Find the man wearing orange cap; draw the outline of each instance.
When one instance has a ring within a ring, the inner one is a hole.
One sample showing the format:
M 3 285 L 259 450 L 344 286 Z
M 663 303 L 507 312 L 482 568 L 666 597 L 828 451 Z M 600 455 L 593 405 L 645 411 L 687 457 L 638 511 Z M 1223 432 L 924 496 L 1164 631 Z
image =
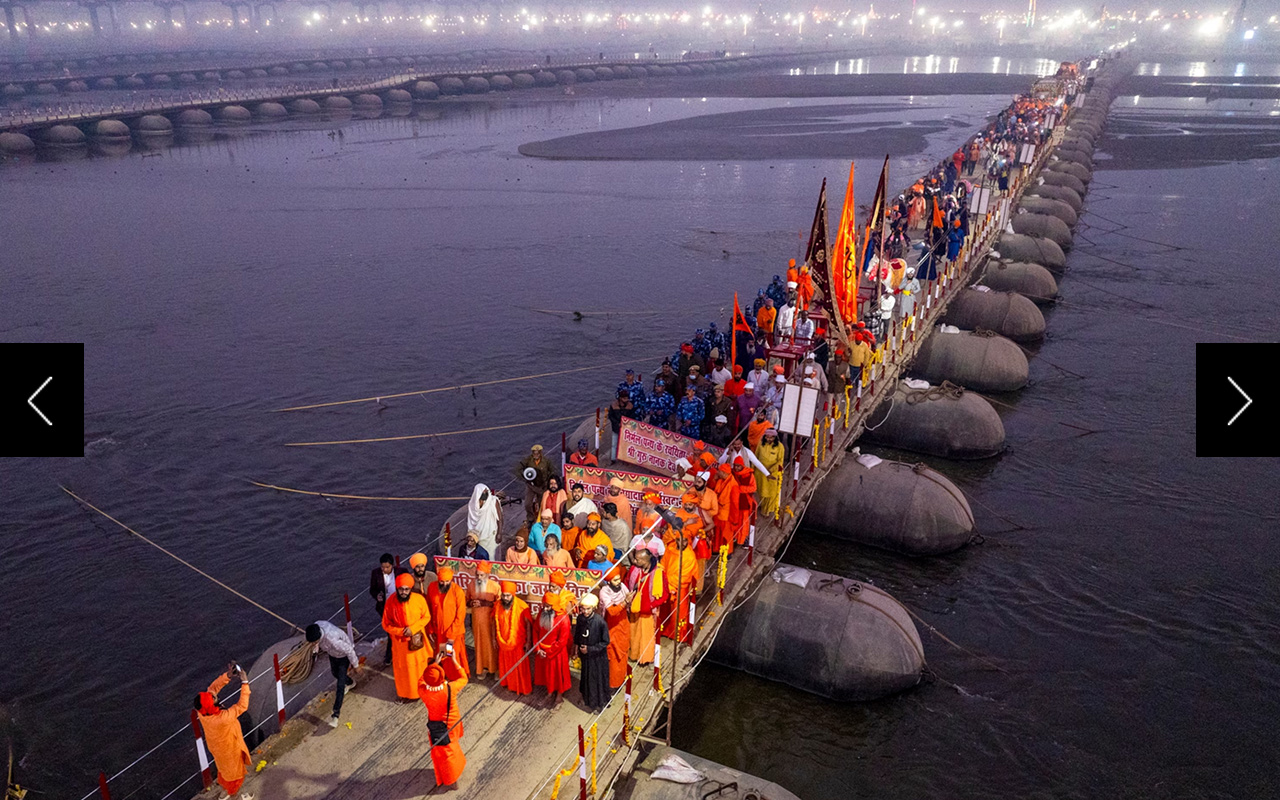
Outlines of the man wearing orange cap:
M 750 528 L 755 518 L 757 503 L 755 496 L 757 485 L 754 469 L 749 467 L 743 458 L 738 457 L 733 460 L 732 475 L 738 486 L 738 502 L 730 515 L 730 526 L 734 533 L 737 545 L 745 545 L 749 539 Z
M 798 279 L 797 293 L 801 309 L 808 309 L 815 293 L 815 287 L 808 264 L 806 264 L 801 267 Z
M 653 663 L 656 638 L 656 619 L 667 592 L 667 584 L 663 570 L 650 550 L 640 549 L 633 553 L 633 566 L 627 571 L 626 584 L 631 590 L 629 596 L 629 613 L 630 633 L 629 657 L 643 666 Z
M 461 587 L 453 584 L 454 573 L 452 567 L 442 566 L 438 574 L 438 581 L 428 586 L 427 599 L 431 615 L 429 629 L 435 649 L 451 652 L 464 672 L 469 670 L 465 641 L 466 597 Z
M 410 558 L 410 568 L 414 581 L 412 590 L 425 598 L 429 587 L 437 581 L 437 575 L 429 569 L 429 558 L 424 554 L 420 552 L 413 554 Z
M 209 686 L 207 691 L 199 693 L 195 698 L 194 707 L 198 713 L 204 735 L 205 744 L 217 767 L 217 780 L 230 798 L 235 798 L 244 781 L 246 765 L 252 763 L 249 751 L 245 743 L 239 717 L 248 710 L 251 695 L 249 679 L 244 670 L 230 664 L 227 672 L 220 674 Z M 239 677 L 241 683 L 239 699 L 235 705 L 225 709 L 220 707 L 217 701 L 218 694 L 227 684 L 233 676 Z M 253 794 L 239 793 L 239 800 L 253 800 Z
M 652 530 L 653 534 L 662 536 L 665 523 L 656 509 L 661 499 L 657 493 L 650 491 L 643 494 L 641 506 L 636 515 L 636 524 L 632 531 L 636 535 L 642 535 Z
M 732 367 L 732 377 L 724 383 L 724 395 L 732 400 L 743 394 L 746 382 L 747 382 L 743 377 L 743 368 L 741 364 L 737 364 Z
M 396 577 L 396 594 L 387 599 L 384 609 L 382 626 L 390 637 L 392 645 L 392 663 L 397 695 L 404 700 L 412 700 L 418 697 L 417 683 L 423 671 L 430 663 L 434 652 L 426 636 L 426 629 L 432 620 L 426 597 L 413 591 L 415 577 L 411 574 L 403 574 Z
M 688 541 L 698 560 L 694 571 L 696 589 L 700 594 L 703 589 L 706 559 L 712 554 L 705 538 L 706 534 L 702 512 L 699 506 L 701 498 L 699 493 L 694 491 L 686 491 L 682 497 L 682 506 L 673 513 L 684 525 L 678 533 Z M 668 546 L 676 537 L 672 536 L 667 542 Z
M 465 768 L 466 760 L 459 742 L 463 734 L 462 715 L 458 696 L 468 682 L 466 668 L 457 663 L 454 656 L 441 651 L 423 672 L 418 687 L 419 697 L 427 709 L 432 760 L 437 786 L 454 786 Z
M 630 622 L 628 616 L 628 601 L 630 593 L 623 583 L 622 569 L 616 564 L 606 576 L 606 581 L 600 588 L 600 607 L 609 631 L 609 644 L 607 653 L 609 665 L 609 684 L 611 689 L 616 689 L 626 681 L 630 643 Z
M 572 639 L 569 615 L 557 611 L 557 598 L 549 591 L 544 595 L 542 608 L 534 628 L 535 648 L 534 684 L 546 687 L 550 695 L 562 694 L 571 687 L 568 649 Z
M 662 559 L 662 569 L 670 584 L 670 588 L 663 604 L 661 614 L 663 636 L 688 643 L 691 639 L 692 631 L 689 623 L 689 605 L 697 575 L 698 559 L 686 536 L 681 531 L 673 540 Z
M 721 464 L 713 477 L 712 487 L 717 496 L 717 509 L 715 517 L 712 548 L 717 554 L 723 546 L 727 546 L 728 552 L 732 553 L 735 539 L 731 525 L 731 513 L 739 505 L 739 484 L 733 479 L 731 465 Z
M 516 596 L 516 583 L 509 581 L 501 581 L 501 601 L 495 609 L 499 673 L 502 678 L 502 685 L 519 695 L 528 694 L 532 692 L 532 680 L 528 649 L 529 626 L 531 622 L 529 606 L 525 601 Z
M 476 581 L 468 588 L 467 595 L 472 617 L 472 629 L 475 645 L 475 658 L 474 673 L 476 677 L 482 677 L 488 672 L 500 676 L 493 618 L 494 608 L 500 598 L 500 585 L 491 576 L 491 563 L 487 561 L 477 562 Z

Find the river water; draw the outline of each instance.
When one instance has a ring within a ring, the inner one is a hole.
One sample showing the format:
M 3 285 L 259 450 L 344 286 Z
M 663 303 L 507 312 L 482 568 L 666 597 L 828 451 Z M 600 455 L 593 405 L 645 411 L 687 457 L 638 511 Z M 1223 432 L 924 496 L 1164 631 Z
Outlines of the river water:
M 647 370 L 695 327 L 726 320 L 733 290 L 749 296 L 796 253 L 823 177 L 832 181 L 833 216 L 848 162 L 826 159 L 654 162 L 546 161 L 518 156 L 520 143 L 580 132 L 814 103 L 847 105 L 841 120 L 929 126 L 918 150 L 892 153 L 894 185 L 906 185 L 1008 100 L 999 96 L 813 100 L 687 99 L 615 100 L 517 97 L 425 107 L 414 118 L 278 125 L 143 155 L 1 168 L 0 336 L 6 341 L 85 341 L 85 458 L 6 461 L 0 469 L 1 650 L 11 657 L 0 679 L 0 702 L 19 732 L 25 781 L 51 796 L 77 798 L 184 725 L 190 700 L 231 657 L 247 663 L 286 632 L 283 625 L 70 501 L 61 484 L 286 618 L 303 623 L 335 614 L 349 591 L 360 628 L 374 625 L 364 585 L 379 552 L 414 552 L 459 503 L 343 503 L 260 490 L 247 480 L 336 493 L 462 497 L 478 479 L 500 486 L 532 442 L 554 444 L 573 421 L 395 442 L 301 448 L 285 444 L 509 426 L 594 410 L 625 367 L 285 415 L 279 407 L 435 388 L 626 360 Z M 1273 462 L 1195 461 L 1194 342 L 1270 337 L 1275 294 L 1256 280 L 1277 215 L 1266 188 L 1276 161 L 1259 159 L 1206 166 L 1100 170 L 1058 307 L 1048 314 L 1051 337 L 1031 365 L 1035 383 L 1003 410 L 1011 452 L 978 465 L 938 464 L 972 496 L 987 543 L 946 558 L 912 562 L 802 532 L 785 559 L 884 586 L 966 650 L 922 632 L 936 680 L 902 696 L 863 706 L 839 705 L 704 663 L 677 712 L 676 744 L 782 783 L 807 799 L 858 796 L 1234 796 L 1275 794 L 1279 630 L 1269 617 L 1277 597 Z M 185 731 L 113 784 L 117 796 L 162 797 L 197 766 Z M 1226 197 L 1254 222 L 1224 242 L 1199 224 L 1218 215 Z M 858 171 L 857 197 L 870 200 L 875 166 Z

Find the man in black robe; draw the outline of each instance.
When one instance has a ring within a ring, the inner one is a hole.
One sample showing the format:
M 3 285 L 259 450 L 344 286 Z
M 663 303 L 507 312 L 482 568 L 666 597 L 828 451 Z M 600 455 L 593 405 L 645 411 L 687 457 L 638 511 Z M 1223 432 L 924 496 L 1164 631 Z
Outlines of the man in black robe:
M 585 594 L 581 601 L 581 610 L 575 626 L 574 639 L 581 660 L 580 689 L 584 702 L 592 712 L 599 712 L 606 706 L 610 698 L 608 657 L 607 652 L 610 640 L 607 622 L 596 612 L 599 600 L 594 594 Z

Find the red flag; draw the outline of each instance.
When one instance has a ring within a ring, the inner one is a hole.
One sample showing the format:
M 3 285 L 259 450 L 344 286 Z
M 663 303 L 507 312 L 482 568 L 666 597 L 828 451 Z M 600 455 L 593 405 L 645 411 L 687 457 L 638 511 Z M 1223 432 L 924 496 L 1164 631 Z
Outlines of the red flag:
M 753 335 L 753 331 L 740 308 L 736 291 L 734 294 L 734 304 L 733 319 L 731 331 L 731 359 L 730 370 L 736 362 L 736 344 L 737 338 L 736 334 L 740 331 L 745 333 L 749 336 Z
M 854 203 L 854 166 L 852 162 L 831 262 L 829 283 L 832 288 L 832 304 L 836 312 L 836 323 L 843 337 L 848 338 L 848 332 L 857 320 L 857 294 L 859 279 L 859 271 L 856 264 L 857 252 L 856 207 Z

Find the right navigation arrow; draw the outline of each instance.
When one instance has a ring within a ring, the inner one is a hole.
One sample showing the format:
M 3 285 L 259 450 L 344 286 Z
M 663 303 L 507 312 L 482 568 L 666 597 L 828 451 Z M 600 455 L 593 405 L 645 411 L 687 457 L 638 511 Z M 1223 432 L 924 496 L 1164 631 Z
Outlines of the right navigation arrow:
M 1232 425 L 1247 408 L 1252 404 L 1252 400 L 1231 377 L 1228 376 L 1228 381 L 1245 400 L 1245 404 L 1234 414 L 1227 424 L 1228 426 Z

